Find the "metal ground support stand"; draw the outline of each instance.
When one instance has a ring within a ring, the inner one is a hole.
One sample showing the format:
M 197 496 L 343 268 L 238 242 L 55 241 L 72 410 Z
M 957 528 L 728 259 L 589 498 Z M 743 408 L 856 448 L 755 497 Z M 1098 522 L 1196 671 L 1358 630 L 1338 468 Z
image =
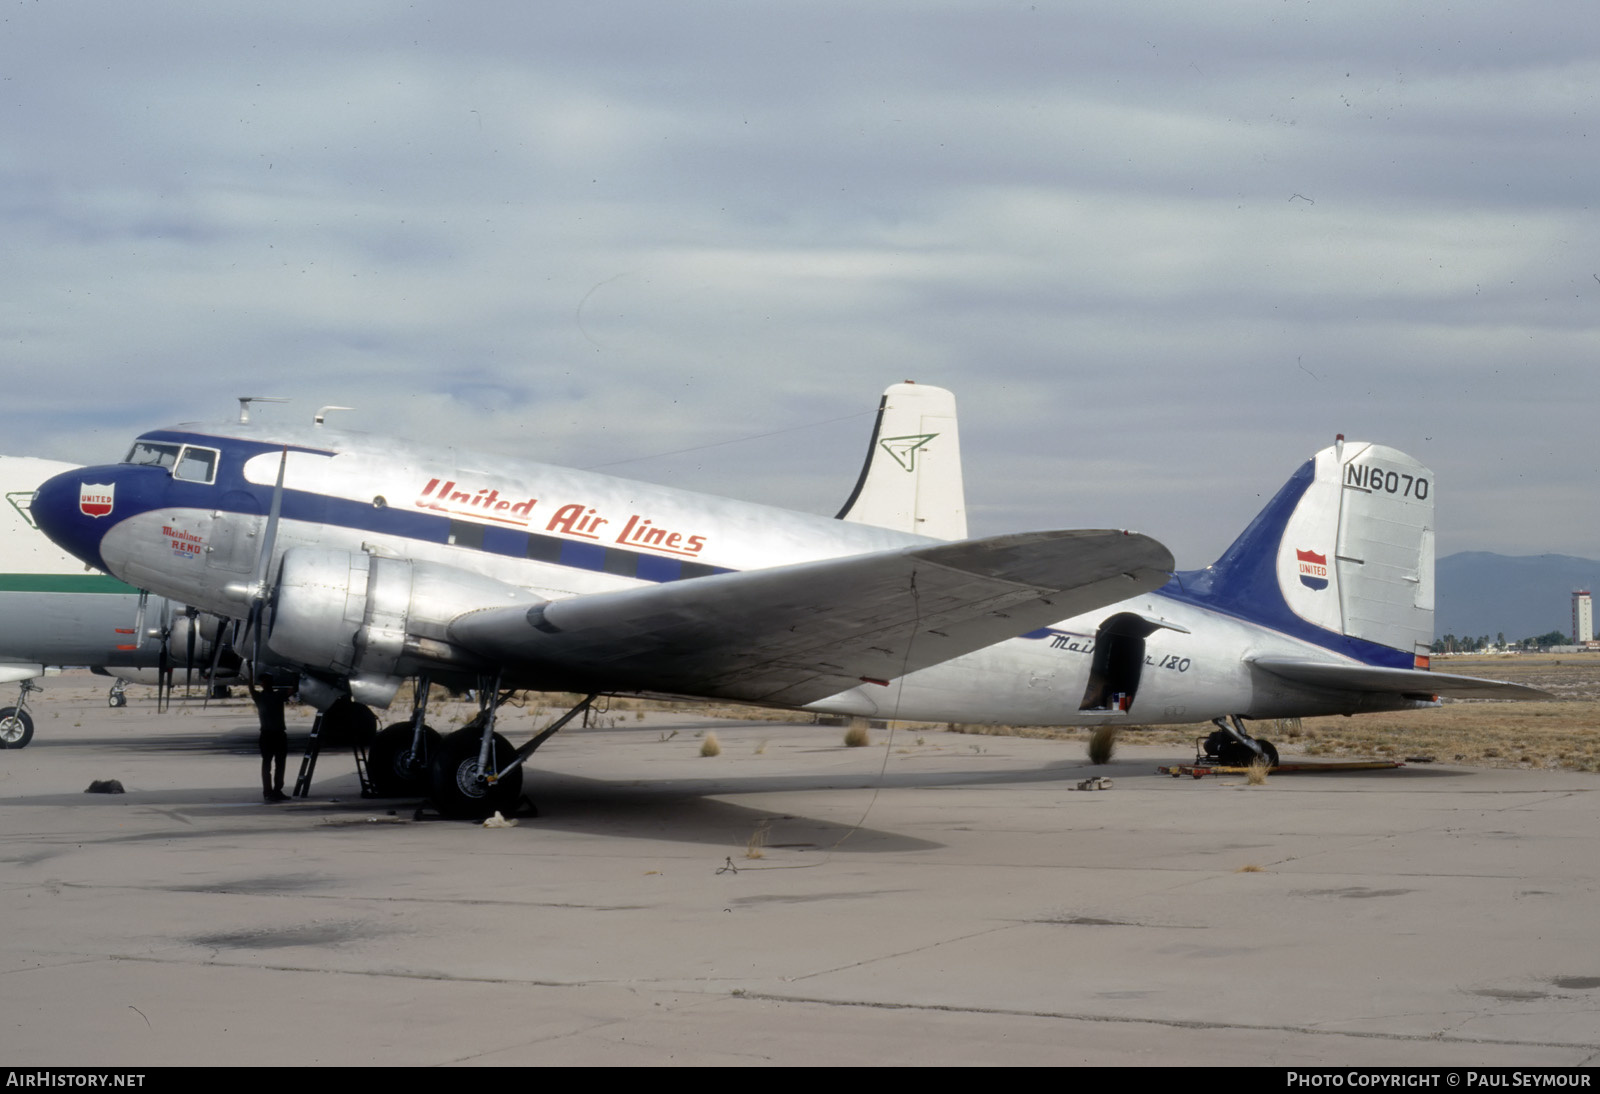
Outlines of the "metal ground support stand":
M 293 798 L 307 798 L 317 759 L 320 752 L 320 735 L 324 718 L 323 712 L 319 711 L 314 720 L 308 740 L 307 746 L 292 793 Z M 365 788 L 365 774 L 363 770 L 362 779 Z
M 524 764 L 541 745 L 581 713 L 586 714 L 599 693 L 590 693 L 559 719 L 517 750 L 516 754 L 501 775 Z

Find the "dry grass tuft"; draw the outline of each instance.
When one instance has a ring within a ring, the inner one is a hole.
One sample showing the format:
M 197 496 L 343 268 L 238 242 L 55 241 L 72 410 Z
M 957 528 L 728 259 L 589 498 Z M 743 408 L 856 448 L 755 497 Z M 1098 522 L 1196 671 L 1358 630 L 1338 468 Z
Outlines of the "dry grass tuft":
M 714 757 L 720 755 L 722 750 L 719 742 L 714 732 L 706 732 L 702 740 L 700 751 L 701 757 Z
M 1090 735 L 1088 746 L 1088 758 L 1092 764 L 1103 765 L 1109 762 L 1114 754 L 1119 727 L 1113 724 L 1107 724 L 1095 728 Z
M 1247 864 L 1238 868 L 1233 872 L 1242 873 L 1249 873 L 1266 872 L 1265 868 L 1259 865 L 1251 864 Z
M 764 819 L 756 828 L 748 840 L 745 855 L 746 859 L 764 859 L 764 847 L 767 841 L 770 822 Z
M 869 727 L 865 719 L 853 719 L 844 736 L 844 744 L 849 747 L 863 747 L 871 744 Z
M 1258 757 L 1246 768 L 1246 780 L 1248 785 L 1254 786 L 1265 785 L 1270 768 L 1269 761 L 1264 757 Z

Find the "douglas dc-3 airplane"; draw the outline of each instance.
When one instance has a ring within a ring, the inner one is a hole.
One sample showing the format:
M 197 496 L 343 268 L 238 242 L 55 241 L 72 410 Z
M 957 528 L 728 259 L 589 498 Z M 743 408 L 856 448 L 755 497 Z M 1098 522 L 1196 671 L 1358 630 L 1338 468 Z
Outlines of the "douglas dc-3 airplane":
M 44 675 L 48 666 L 83 665 L 118 679 L 110 701 L 119 704 L 122 680 L 170 687 L 176 670 L 192 677 L 208 675 L 214 650 L 205 635 L 206 624 L 179 604 L 143 594 L 111 576 L 86 572 L 81 561 L 67 554 L 38 531 L 30 510 L 36 487 L 48 477 L 72 472 L 76 465 L 34 458 L 0 456 L 0 590 L 0 684 L 23 683 L 22 697 L 15 706 L 0 707 L 0 748 L 23 748 L 31 741 L 34 726 L 24 702 L 32 679 Z
M 321 424 L 297 430 L 252 423 L 178 426 L 142 434 L 123 463 L 68 471 L 42 484 L 32 505 L 38 525 L 67 551 L 127 583 L 243 621 L 241 655 L 298 671 L 301 696 L 319 707 L 387 706 L 406 677 L 480 687 L 483 709 L 477 722 L 442 739 L 425 725 L 427 686 L 418 686 L 411 719 L 382 731 L 369 754 L 373 777 L 391 794 L 426 789 L 443 813 L 470 816 L 515 806 L 530 753 L 600 693 L 640 693 L 734 700 L 821 712 L 915 720 L 1072 725 L 1214 721 L 1212 749 L 1227 759 L 1277 755 L 1242 720 L 1413 708 L 1435 704 L 1440 696 L 1531 697 L 1532 689 L 1426 671 L 1433 612 L 1433 473 L 1394 448 L 1341 441 L 1305 463 L 1221 558 L 1205 570 L 1174 573 L 1172 555 L 1151 537 L 1118 530 L 1047 531 L 967 539 L 952 397 L 940 389 L 904 383 L 886 391 L 860 480 L 839 518 L 831 519 L 535 463 L 338 432 Z M 566 690 L 588 698 L 518 750 L 494 732 L 494 708 L 515 689 Z

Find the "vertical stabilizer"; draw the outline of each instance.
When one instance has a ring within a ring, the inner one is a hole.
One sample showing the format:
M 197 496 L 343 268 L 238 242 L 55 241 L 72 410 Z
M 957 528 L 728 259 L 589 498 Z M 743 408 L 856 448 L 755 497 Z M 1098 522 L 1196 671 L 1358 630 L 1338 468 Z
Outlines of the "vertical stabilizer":
M 907 382 L 890 386 L 883 395 L 864 466 L 854 490 L 836 517 L 840 519 L 948 540 L 967 539 L 967 527 L 954 395 L 944 389 Z
M 1341 440 L 1306 463 L 1211 568 L 1179 576 L 1181 590 L 1206 604 L 1313 641 L 1373 664 L 1424 667 L 1433 635 L 1434 589 L 1434 485 L 1432 471 L 1396 448 Z

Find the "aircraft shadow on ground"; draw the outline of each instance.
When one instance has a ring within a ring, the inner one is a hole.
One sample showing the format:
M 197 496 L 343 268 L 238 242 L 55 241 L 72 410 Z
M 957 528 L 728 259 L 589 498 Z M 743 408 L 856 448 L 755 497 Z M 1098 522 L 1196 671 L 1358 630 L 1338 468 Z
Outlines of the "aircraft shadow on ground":
M 741 853 L 758 829 L 772 849 L 866 853 L 934 849 L 941 843 L 869 826 L 871 791 L 1072 783 L 1087 776 L 1149 777 L 1154 761 L 1121 759 L 1097 768 L 1080 756 L 1031 767 L 995 769 L 990 761 L 971 757 L 982 769 L 948 755 L 935 761 L 941 766 L 886 772 L 796 772 L 656 778 L 639 765 L 615 779 L 597 779 L 540 768 L 530 769 L 524 787 L 539 813 L 520 820 L 527 836 L 550 831 L 712 845 Z M 415 798 L 365 799 L 358 797 L 348 747 L 329 746 L 322 754 L 311 799 L 278 808 L 256 802 L 252 782 L 257 754 L 253 724 L 208 732 L 106 739 L 55 738 L 35 743 L 54 748 L 80 747 L 115 753 L 231 756 L 240 759 L 239 786 L 152 791 L 133 788 L 125 795 L 74 794 L 19 798 L 6 803 L 79 807 L 132 806 L 179 814 L 192 828 L 109 837 L 105 842 L 205 837 L 219 830 L 205 822 L 254 818 L 259 810 L 281 810 L 283 817 L 267 826 L 227 824 L 232 833 L 304 832 L 308 823 L 336 826 L 404 827 L 422 802 Z M 748 802 L 728 802 L 725 797 L 827 792 L 849 795 L 844 807 L 867 812 L 863 824 L 801 815 Z M 1411 767 L 1395 770 L 1276 776 L 1298 782 L 1315 779 L 1329 789 L 1359 790 L 1374 778 L 1409 781 L 1467 777 L 1471 771 Z M 291 738 L 288 776 L 293 781 L 306 738 Z M 120 777 L 112 761 L 103 767 L 103 777 Z

